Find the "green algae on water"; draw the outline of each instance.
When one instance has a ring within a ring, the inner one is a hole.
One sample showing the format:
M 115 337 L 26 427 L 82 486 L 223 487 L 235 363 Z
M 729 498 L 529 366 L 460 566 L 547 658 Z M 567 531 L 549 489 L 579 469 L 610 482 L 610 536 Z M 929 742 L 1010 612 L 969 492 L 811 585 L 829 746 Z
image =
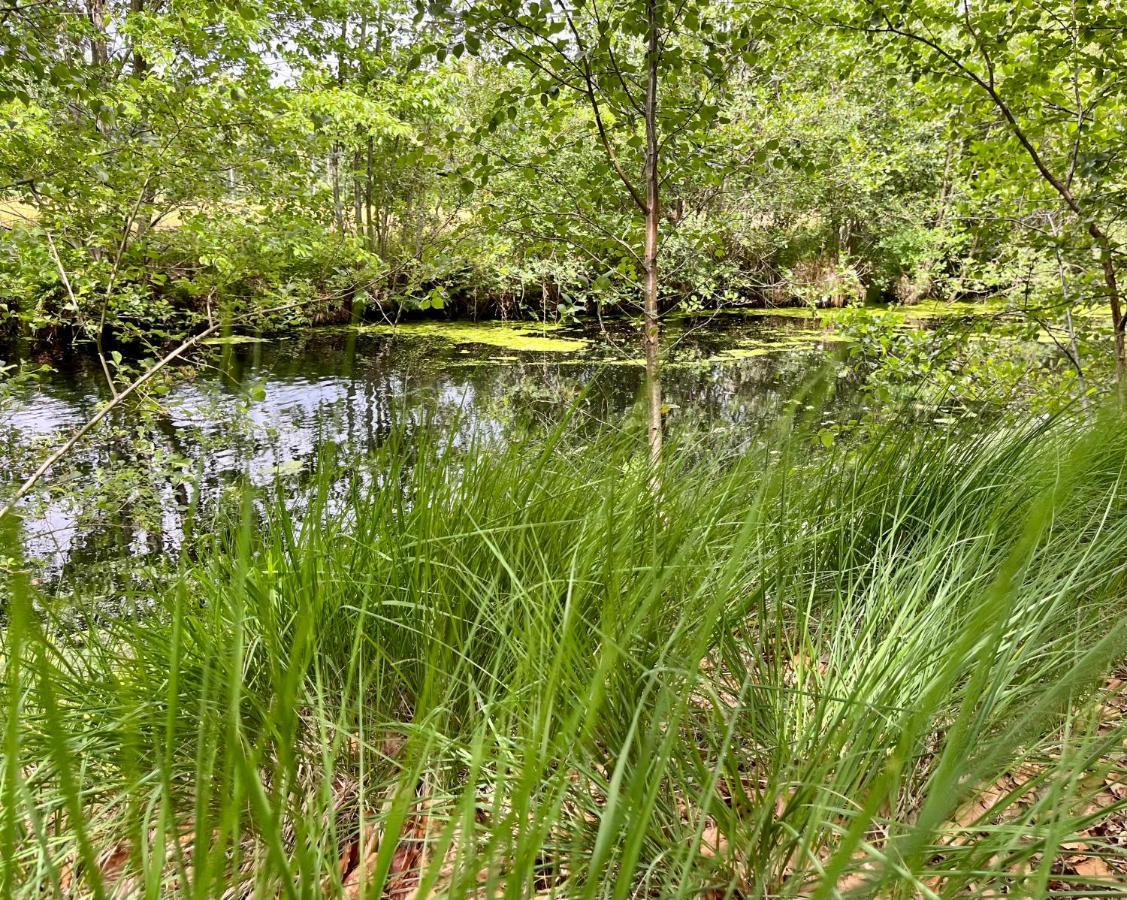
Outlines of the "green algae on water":
M 909 305 L 893 303 L 870 303 L 840 307 L 784 306 L 735 306 L 705 311 L 685 311 L 673 314 L 678 318 L 705 318 L 716 315 L 832 321 L 854 315 L 859 309 L 875 313 L 886 312 L 900 313 L 915 318 L 965 317 L 995 314 L 1006 310 L 1005 300 L 992 299 L 979 302 L 957 301 L 925 300 Z
M 589 343 L 586 339 L 577 337 L 549 336 L 550 332 L 558 331 L 561 327 L 553 324 L 492 322 L 486 323 L 439 322 L 410 322 L 396 325 L 379 324 L 358 326 L 358 330 L 365 333 L 395 335 L 443 340 L 454 345 L 477 344 L 517 352 L 570 353 L 584 350 Z
M 890 311 L 900 313 L 910 318 L 957 318 L 992 315 L 1004 312 L 1007 307 L 1004 300 L 994 299 L 980 302 L 925 300 L 909 305 L 891 305 L 886 308 Z

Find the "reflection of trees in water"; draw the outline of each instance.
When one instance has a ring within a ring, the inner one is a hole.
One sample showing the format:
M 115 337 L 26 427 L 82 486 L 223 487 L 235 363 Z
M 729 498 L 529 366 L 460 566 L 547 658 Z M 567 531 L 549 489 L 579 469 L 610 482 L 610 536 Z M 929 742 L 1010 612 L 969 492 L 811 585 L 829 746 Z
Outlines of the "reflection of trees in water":
M 163 406 L 114 418 L 111 439 L 87 444 L 54 478 L 53 490 L 71 500 L 68 510 L 57 504 L 47 522 L 28 521 L 28 552 L 47 561 L 50 577 L 67 579 L 109 561 L 146 553 L 160 558 L 189 543 L 192 510 L 205 521 L 235 481 L 272 484 L 280 473 L 289 489 L 297 492 L 316 470 L 318 457 L 328 450 L 353 473 L 399 429 L 408 436 L 419 428 L 439 428 L 455 448 L 468 446 L 473 438 L 504 440 L 533 426 L 548 425 L 577 404 L 576 428 L 592 430 L 620 426 L 634 409 L 644 379 L 641 367 L 567 357 L 522 355 L 520 359 L 497 360 L 495 349 L 459 347 L 442 342 L 340 332 L 315 332 L 283 341 L 227 348 L 162 399 Z M 819 366 L 825 355 L 798 353 L 751 357 L 720 365 L 674 365 L 667 370 L 666 392 L 671 424 L 697 418 L 749 431 L 774 417 Z M 78 420 L 98 401 L 97 372 L 80 366 L 48 380 L 27 402 L 26 415 L 34 415 L 36 400 L 69 409 Z M 733 343 L 730 335 L 702 332 L 695 342 L 677 346 L 679 361 L 706 359 Z M 254 384 L 265 386 L 265 398 L 251 404 L 246 397 Z M 19 440 L 18 424 L 2 437 L 10 442 Z M 49 529 L 65 536 L 55 547 Z
M 678 370 L 667 379 L 667 393 L 680 409 L 682 416 L 754 430 L 777 418 L 786 402 L 800 397 L 823 402 L 821 394 L 827 386 L 832 390 L 835 383 L 826 366 L 827 355 L 818 351 L 802 351 L 753 357 L 700 369 Z

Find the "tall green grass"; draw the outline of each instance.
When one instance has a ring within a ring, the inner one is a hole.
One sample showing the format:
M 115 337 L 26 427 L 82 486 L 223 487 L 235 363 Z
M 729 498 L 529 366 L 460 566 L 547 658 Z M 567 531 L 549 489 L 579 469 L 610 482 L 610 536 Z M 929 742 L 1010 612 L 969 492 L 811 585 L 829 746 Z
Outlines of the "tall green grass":
M 672 448 L 656 496 L 635 436 L 609 434 L 584 444 L 564 430 L 517 446 L 457 449 L 425 434 L 393 441 L 373 463 L 376 480 L 320 478 L 298 514 L 282 500 L 252 497 L 160 596 L 146 615 L 108 619 L 88 610 L 89 630 L 63 630 L 55 610 L 93 601 L 38 596 L 32 584 L 17 584 L 2 637 L 3 749 L 0 896 L 501 896 L 634 897 L 956 896 L 1006 890 L 1020 896 L 1114 892 L 1099 875 L 1070 875 L 1065 860 L 1079 839 L 1090 856 L 1118 852 L 1091 828 L 1116 808 L 1091 808 L 1123 749 L 1126 727 L 1099 716 L 1100 686 L 1127 649 L 1127 495 L 1123 483 L 1127 436 L 1118 418 L 1082 430 L 1064 423 L 963 436 L 903 428 L 834 455 L 817 455 L 801 434 L 737 452 L 699 443 Z

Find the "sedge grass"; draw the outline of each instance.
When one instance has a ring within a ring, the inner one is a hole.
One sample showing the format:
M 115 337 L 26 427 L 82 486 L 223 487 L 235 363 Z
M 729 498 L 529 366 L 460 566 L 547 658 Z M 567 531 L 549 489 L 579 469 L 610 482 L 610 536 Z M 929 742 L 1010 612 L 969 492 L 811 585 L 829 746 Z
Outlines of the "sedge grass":
M 562 431 L 521 444 L 457 449 L 421 432 L 392 440 L 373 463 L 376 479 L 322 477 L 301 509 L 252 494 L 143 615 L 108 619 L 87 631 L 63 633 L 53 610 L 88 600 L 40 597 L 32 584 L 15 582 L 0 646 L 4 697 L 0 885 L 2 896 L 287 897 L 340 896 L 780 897 L 1113 894 L 1123 851 L 1092 827 L 1121 812 L 1103 788 L 1123 761 L 1125 725 L 1100 718 L 1100 688 L 1127 648 L 1127 497 L 1122 483 L 1127 442 L 1121 422 L 1112 416 L 1086 428 L 1057 423 L 965 436 L 900 427 L 861 446 L 815 457 L 801 434 L 735 453 L 699 446 L 670 451 L 657 497 L 632 435 L 606 434 L 581 445 Z M 1071 874 L 1064 860 L 1079 841 L 1103 868 Z

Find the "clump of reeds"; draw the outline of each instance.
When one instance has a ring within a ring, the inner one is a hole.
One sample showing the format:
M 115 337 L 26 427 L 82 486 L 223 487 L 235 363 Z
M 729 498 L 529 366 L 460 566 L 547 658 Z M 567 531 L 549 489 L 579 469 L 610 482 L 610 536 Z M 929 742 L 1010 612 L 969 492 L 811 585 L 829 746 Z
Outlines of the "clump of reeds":
M 78 635 L 54 628 L 52 611 L 62 602 L 17 583 L 2 636 L 3 764 L 0 810 L 0 894 L 7 896 L 615 896 L 963 896 L 1006 891 L 1021 896 L 1108 891 L 1127 866 L 1116 836 L 1126 792 L 1116 780 L 1127 731 L 1107 682 L 1127 647 L 1127 495 L 1123 483 L 1127 431 L 1114 415 L 1089 428 L 1051 424 L 1016 432 L 963 435 L 903 427 L 827 456 L 798 434 L 738 454 L 700 446 L 670 449 L 657 492 L 634 435 L 606 435 L 582 445 L 563 432 L 486 452 L 458 451 L 424 435 L 393 441 L 372 464 L 377 479 L 320 480 L 298 516 L 284 503 L 246 504 L 144 617 L 114 618 Z

